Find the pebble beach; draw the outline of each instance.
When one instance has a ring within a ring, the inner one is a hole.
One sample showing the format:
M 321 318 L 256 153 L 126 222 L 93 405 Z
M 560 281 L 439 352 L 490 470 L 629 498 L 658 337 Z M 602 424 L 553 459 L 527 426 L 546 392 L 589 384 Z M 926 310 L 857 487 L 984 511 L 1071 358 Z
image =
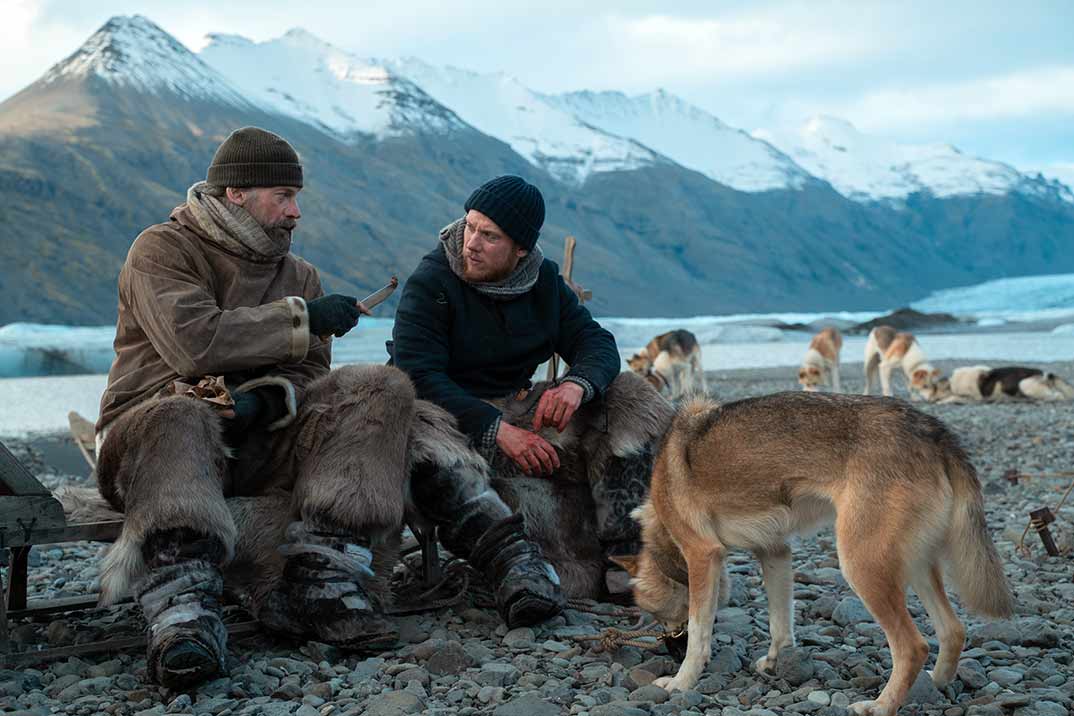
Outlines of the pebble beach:
M 228 675 L 181 694 L 146 683 L 144 649 L 88 655 L 0 670 L 0 712 L 39 716 L 58 714 L 137 716 L 184 714 L 299 716 L 393 716 L 400 714 L 527 716 L 603 716 L 845 714 L 849 704 L 876 696 L 890 672 L 891 658 L 882 632 L 841 576 L 830 529 L 794 543 L 796 647 L 782 654 L 775 673 L 755 674 L 749 666 L 768 649 L 767 607 L 758 564 L 749 554 L 731 555 L 732 603 L 718 613 L 712 659 L 694 690 L 670 694 L 650 683 L 678 666 L 662 647 L 597 650 L 585 639 L 611 627 L 629 629 L 637 620 L 613 605 L 581 604 L 542 626 L 507 631 L 494 611 L 471 599 L 438 611 L 399 617 L 400 643 L 391 652 L 355 655 L 324 644 L 286 642 L 261 632 L 231 638 Z M 938 690 L 923 672 L 899 713 L 938 716 L 1067 716 L 1074 702 L 1074 496 L 1069 497 L 1051 528 L 1062 555 L 1049 558 L 1033 530 L 1022 539 L 1030 509 L 1056 506 L 1074 477 L 1055 474 L 1074 469 L 1074 405 L 1009 403 L 975 405 L 916 405 L 942 419 L 960 436 L 980 474 L 990 528 L 1018 603 L 1011 620 L 988 622 L 966 614 L 952 597 L 969 635 L 955 681 Z M 145 626 L 129 603 L 106 609 L 14 620 L 11 640 L 18 652 L 80 643 L 109 636 L 137 636 Z M 30 599 L 52 599 L 94 593 L 103 544 L 85 542 L 35 547 L 30 554 Z M 87 483 L 88 475 L 67 437 L 55 436 L 4 442 L 48 487 Z M 709 386 L 717 400 L 728 401 L 796 388 L 794 368 L 709 371 Z M 921 603 L 911 595 L 910 611 L 931 645 L 930 668 L 937 644 Z M 844 366 L 844 387 L 849 393 L 862 390 L 861 364 Z M 1074 362 L 1035 364 L 1072 379 Z M 1003 477 L 1010 469 L 1025 475 L 1014 484 Z M 947 373 L 956 364 L 934 361 Z M 227 619 L 243 619 L 229 607 Z

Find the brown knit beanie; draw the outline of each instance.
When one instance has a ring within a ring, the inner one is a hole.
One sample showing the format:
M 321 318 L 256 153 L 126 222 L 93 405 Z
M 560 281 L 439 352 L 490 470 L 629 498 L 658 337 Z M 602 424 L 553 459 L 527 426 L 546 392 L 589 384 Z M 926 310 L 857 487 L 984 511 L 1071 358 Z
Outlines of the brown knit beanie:
M 208 169 L 207 182 L 213 186 L 238 188 L 251 187 L 287 186 L 300 188 L 304 185 L 302 169 L 297 153 L 287 141 L 272 132 L 256 127 L 249 126 L 234 131 L 218 148 Z

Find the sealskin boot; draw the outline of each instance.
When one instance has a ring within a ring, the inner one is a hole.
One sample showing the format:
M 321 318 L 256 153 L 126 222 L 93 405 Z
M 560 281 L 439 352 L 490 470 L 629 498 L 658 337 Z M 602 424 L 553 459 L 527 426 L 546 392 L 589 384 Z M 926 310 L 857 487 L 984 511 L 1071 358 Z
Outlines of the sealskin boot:
M 220 617 L 220 599 L 223 588 L 222 574 L 214 564 L 201 560 L 189 560 L 154 568 L 138 585 L 136 593 L 148 625 L 147 667 L 150 680 L 172 689 L 186 688 L 225 673 L 227 631 Z
M 397 628 L 383 613 L 383 606 L 366 588 L 374 576 L 371 566 L 372 554 L 367 546 L 351 544 L 348 551 L 341 542 L 329 545 L 321 533 L 318 538 L 311 537 L 314 533 L 291 529 L 288 533 L 299 539 L 280 546 L 280 551 L 286 558 L 281 582 L 263 598 L 258 606 L 257 617 L 268 628 L 294 637 L 311 639 L 359 651 L 382 651 L 394 645 L 398 636 Z
M 494 524 L 478 540 L 469 558 L 471 564 L 483 572 L 488 582 L 495 590 L 497 608 L 509 629 L 537 624 L 558 615 L 565 605 L 558 575 L 553 567 L 544 557 L 539 547 L 524 535 L 522 515 L 512 515 Z

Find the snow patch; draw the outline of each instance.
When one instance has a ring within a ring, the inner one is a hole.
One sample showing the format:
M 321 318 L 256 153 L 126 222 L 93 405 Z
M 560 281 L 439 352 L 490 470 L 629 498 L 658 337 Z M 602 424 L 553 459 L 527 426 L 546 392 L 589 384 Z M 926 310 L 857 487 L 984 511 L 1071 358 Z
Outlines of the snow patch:
M 720 183 L 745 192 L 800 188 L 812 177 L 790 158 L 766 142 L 753 137 L 742 130 L 728 126 L 716 117 L 660 89 L 655 92 L 631 97 L 615 91 L 597 92 L 584 91 L 542 96 L 549 104 L 572 114 L 585 123 L 620 136 L 632 138 L 684 166 L 699 172 Z
M 50 69 L 41 79 L 44 85 L 70 78 L 98 77 L 112 84 L 128 86 L 152 94 L 168 92 L 190 99 L 214 100 L 244 108 L 251 106 L 246 98 L 224 78 L 168 33 L 142 15 L 128 17 L 120 16 L 112 18 L 95 33 L 74 53 Z
M 1010 165 L 966 155 L 949 144 L 902 144 L 863 134 L 845 120 L 828 116 L 818 116 L 809 120 L 797 131 L 788 133 L 757 129 L 752 135 L 770 142 L 781 149 L 810 173 L 827 181 L 843 196 L 859 201 L 900 200 L 916 192 L 927 192 L 939 197 L 979 194 L 1004 194 L 1014 191 L 1042 195 L 1059 195 L 1071 199 L 1070 192 L 1060 184 L 1026 176 Z
M 421 131 L 443 132 L 466 126 L 451 110 L 437 102 L 412 82 L 394 74 L 383 64 L 359 57 L 323 41 L 303 29 L 292 29 L 281 37 L 264 42 L 255 42 L 236 35 L 210 35 L 199 57 L 236 85 L 243 88 L 249 97 L 267 111 L 286 114 L 342 137 L 357 133 L 385 137 Z
M 547 97 L 530 90 L 514 78 L 503 74 L 481 74 L 452 67 L 436 67 L 414 57 L 384 63 L 395 73 L 411 80 L 440 102 L 448 106 L 465 121 L 480 131 L 503 141 L 533 164 L 544 169 L 566 183 L 578 185 L 595 172 L 631 170 L 667 161 L 642 143 L 590 125 L 570 112 L 559 107 Z

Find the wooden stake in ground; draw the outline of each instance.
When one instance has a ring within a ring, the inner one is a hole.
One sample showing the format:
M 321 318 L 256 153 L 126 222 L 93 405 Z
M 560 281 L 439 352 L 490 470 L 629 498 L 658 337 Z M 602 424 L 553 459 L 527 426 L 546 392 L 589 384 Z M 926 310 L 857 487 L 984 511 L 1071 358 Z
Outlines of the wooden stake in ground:
M 567 285 L 576 295 L 580 303 L 584 303 L 592 298 L 592 292 L 573 282 L 572 278 L 575 246 L 577 242 L 573 236 L 568 236 L 565 240 L 564 260 L 561 266 L 561 275 Z M 553 354 L 548 365 L 547 380 L 552 381 L 558 378 L 560 358 L 559 354 Z

